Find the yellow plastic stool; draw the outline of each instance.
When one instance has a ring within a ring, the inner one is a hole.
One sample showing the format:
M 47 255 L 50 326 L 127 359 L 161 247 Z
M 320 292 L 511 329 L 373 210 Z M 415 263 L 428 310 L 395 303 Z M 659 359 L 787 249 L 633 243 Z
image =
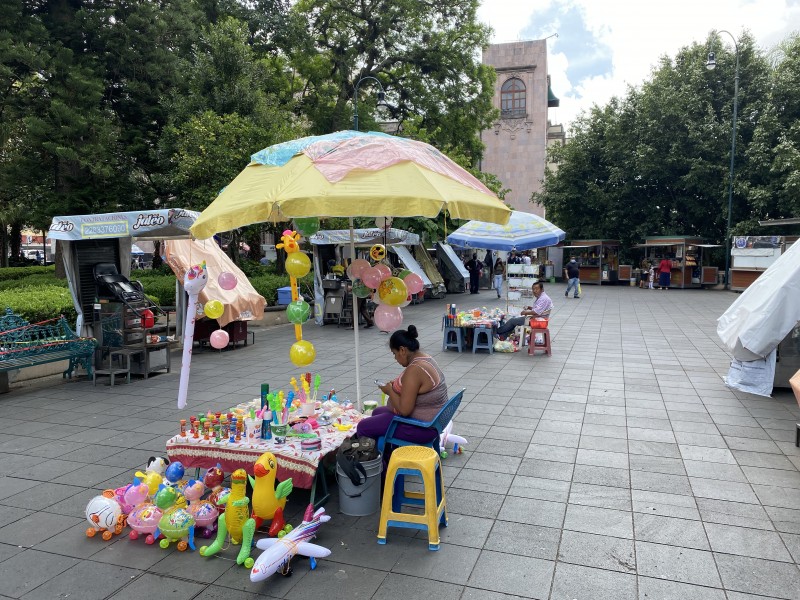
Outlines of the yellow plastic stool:
M 439 550 L 439 525 L 447 526 L 447 518 L 441 459 L 436 451 L 429 447 L 417 446 L 405 446 L 395 449 L 392 453 L 386 474 L 378 536 L 378 544 L 386 544 L 387 527 L 411 528 L 428 531 L 429 550 Z M 422 477 L 424 492 L 411 492 L 405 490 L 405 475 Z M 402 512 L 402 505 L 424 506 L 424 514 Z

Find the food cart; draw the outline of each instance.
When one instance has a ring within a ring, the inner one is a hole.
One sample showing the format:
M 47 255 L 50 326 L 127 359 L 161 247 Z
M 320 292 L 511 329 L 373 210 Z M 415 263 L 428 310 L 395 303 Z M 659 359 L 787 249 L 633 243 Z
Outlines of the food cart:
M 656 267 L 656 271 L 661 260 L 665 258 L 671 260 L 672 264 L 670 287 L 682 289 L 687 288 L 699 288 L 705 285 L 716 285 L 718 281 L 718 267 L 703 266 L 703 253 L 705 249 L 721 247 L 719 245 L 706 243 L 701 238 L 686 236 L 650 236 L 645 239 L 645 243 L 636 247 L 645 249 L 645 259 Z
M 733 238 L 731 252 L 730 289 L 736 291 L 742 291 L 746 289 L 797 240 L 799 236 L 737 236 Z
M 566 250 L 564 260 L 565 264 L 569 259 L 567 255 L 575 257 L 579 263 L 581 284 L 615 284 L 619 281 L 618 262 L 618 255 L 620 243 L 618 240 L 588 239 L 590 240 L 573 240 L 562 247 Z

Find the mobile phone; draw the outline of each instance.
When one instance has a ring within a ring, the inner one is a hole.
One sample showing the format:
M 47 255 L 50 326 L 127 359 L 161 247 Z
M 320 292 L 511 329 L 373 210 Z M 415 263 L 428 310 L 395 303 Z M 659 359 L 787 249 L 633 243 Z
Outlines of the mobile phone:
M 384 386 L 385 384 L 385 383 L 380 381 L 379 379 L 375 379 L 375 384 L 380 387 Z

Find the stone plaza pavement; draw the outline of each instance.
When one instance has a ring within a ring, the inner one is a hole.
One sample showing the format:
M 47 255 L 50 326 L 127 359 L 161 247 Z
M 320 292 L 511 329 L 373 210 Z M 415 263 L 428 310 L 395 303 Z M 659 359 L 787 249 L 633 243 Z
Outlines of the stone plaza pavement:
M 283 387 L 296 371 L 286 358 L 294 333 L 289 326 L 257 329 L 255 345 L 224 352 L 195 352 L 188 412 L 176 411 L 177 371 L 117 387 L 51 378 L 13 388 L 0 402 L 0 597 L 27 599 L 104 599 L 237 600 L 270 597 L 294 600 L 403 598 L 491 600 L 516 597 L 561 600 L 740 600 L 800 598 L 800 453 L 792 441 L 799 411 L 791 393 L 781 389 L 770 399 L 731 392 L 721 381 L 730 361 L 715 335 L 715 320 L 737 296 L 723 291 L 651 291 L 634 288 L 585 286 L 582 300 L 564 299 L 562 285 L 547 286 L 557 306 L 552 317 L 553 355 L 442 353 L 440 324 L 446 303 L 495 305 L 492 292 L 456 296 L 405 308 L 406 322 L 420 327 L 422 347 L 438 359 L 453 392 L 464 386 L 467 391 L 453 431 L 470 439 L 464 453 L 444 460 L 449 518 L 440 552 L 429 552 L 424 535 L 390 529 L 387 546 L 376 544 L 377 516 L 354 518 L 339 513 L 336 487 L 327 508 L 333 519 L 321 527 L 318 543 L 333 550 L 312 572 L 306 560 L 294 561 L 294 576 L 251 585 L 246 570 L 235 565 L 233 547 L 211 559 L 119 538 L 110 542 L 85 538 L 84 508 L 88 499 L 104 488 L 122 486 L 152 454 L 164 454 L 164 439 L 175 433 L 180 416 L 227 407 L 258 395 L 260 382 Z M 353 333 L 343 328 L 304 326 L 305 336 L 315 343 L 324 387 L 354 399 Z M 377 398 L 372 381 L 398 372 L 385 336 L 373 329 L 362 332 L 362 378 L 366 398 Z M 296 525 L 309 493 L 295 489 L 287 512 Z

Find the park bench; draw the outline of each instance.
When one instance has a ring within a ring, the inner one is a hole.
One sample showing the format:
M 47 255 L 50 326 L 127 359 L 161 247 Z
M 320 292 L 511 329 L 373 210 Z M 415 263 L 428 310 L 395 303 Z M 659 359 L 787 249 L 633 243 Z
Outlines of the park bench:
M 82 365 L 91 377 L 93 356 L 97 343 L 94 338 L 83 338 L 76 335 L 63 316 L 32 324 L 15 314 L 8 307 L 4 315 L 0 317 L 0 393 L 9 392 L 9 372 L 22 368 L 65 360 L 69 360 L 69 366 L 63 373 L 63 377 L 71 377 L 77 366 Z

